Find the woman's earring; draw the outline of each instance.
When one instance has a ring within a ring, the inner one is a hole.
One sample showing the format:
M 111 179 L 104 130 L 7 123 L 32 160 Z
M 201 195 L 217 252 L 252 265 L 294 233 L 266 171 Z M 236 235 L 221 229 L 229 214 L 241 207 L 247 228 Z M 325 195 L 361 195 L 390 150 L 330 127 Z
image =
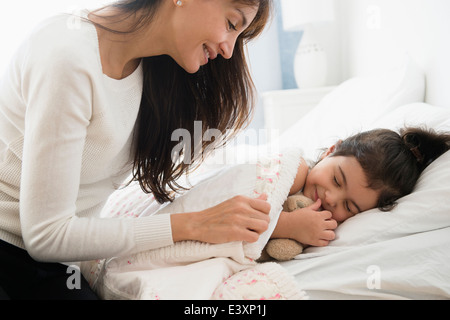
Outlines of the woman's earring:
M 177 6 L 181 7 L 182 5 L 182 1 L 180 0 L 178 0 L 176 3 Z

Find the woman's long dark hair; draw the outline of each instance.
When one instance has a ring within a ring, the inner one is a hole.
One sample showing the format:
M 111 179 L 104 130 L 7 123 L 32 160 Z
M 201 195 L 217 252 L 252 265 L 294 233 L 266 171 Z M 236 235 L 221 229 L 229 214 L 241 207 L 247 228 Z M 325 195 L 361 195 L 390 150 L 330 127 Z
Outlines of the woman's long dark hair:
M 132 181 L 138 181 L 144 192 L 152 193 L 158 202 L 173 201 L 173 192 L 182 188 L 175 181 L 181 176 L 198 166 L 208 150 L 212 150 L 230 139 L 242 128 L 247 125 L 253 112 L 254 100 L 254 87 L 245 58 L 245 44 L 260 34 L 269 18 L 273 0 L 233 0 L 237 2 L 258 7 L 257 15 L 251 24 L 238 38 L 231 59 L 225 59 L 219 56 L 204 66 L 195 74 L 189 74 L 167 55 L 144 58 L 143 62 L 144 78 L 143 94 L 134 134 L 133 145 L 134 156 Z M 150 23 L 162 0 L 122 0 L 111 5 L 124 15 L 137 17 L 135 24 L 129 32 L 134 32 Z M 181 141 L 172 141 L 172 133 L 179 128 L 188 130 L 190 134 L 190 141 L 182 141 L 187 146 L 192 146 L 183 150 L 176 155 L 191 161 L 178 161 L 174 158 L 173 150 Z M 207 129 L 217 129 L 224 134 L 221 138 L 206 142 L 201 139 L 201 146 L 195 146 L 196 139 L 194 129 L 196 120 L 201 124 L 201 138 Z M 117 31 L 99 26 L 112 32 L 121 33 Z

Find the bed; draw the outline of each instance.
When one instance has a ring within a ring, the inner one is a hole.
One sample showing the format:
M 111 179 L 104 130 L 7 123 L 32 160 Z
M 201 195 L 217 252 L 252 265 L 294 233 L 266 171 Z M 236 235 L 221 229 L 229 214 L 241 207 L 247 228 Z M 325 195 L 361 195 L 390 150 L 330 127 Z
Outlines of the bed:
M 396 129 L 406 125 L 422 125 L 444 131 L 450 131 L 450 60 L 450 45 L 445 39 L 450 27 L 450 23 L 444 16 L 444 12 L 450 12 L 450 3 L 442 0 L 420 1 L 396 1 L 340 0 L 341 27 L 345 34 L 343 48 L 344 73 L 350 79 L 339 86 L 322 100 L 316 108 L 284 133 L 280 140 L 294 145 L 301 144 L 311 156 L 317 155 L 317 146 L 328 146 L 330 142 L 359 130 L 381 127 Z M 326 248 L 311 248 L 295 260 L 281 263 L 295 278 L 312 299 L 450 299 L 450 227 L 450 154 L 446 153 L 424 172 L 413 194 L 401 199 L 397 208 L 389 213 L 371 210 L 346 221 L 337 230 L 337 239 Z M 311 123 L 315 124 L 317 135 L 305 139 L 303 133 L 307 132 Z M 348 121 L 336 121 L 341 113 L 349 117 Z
M 336 240 L 325 248 L 309 248 L 295 260 L 280 264 L 291 272 L 312 299 L 349 299 L 353 298 L 390 299 L 450 299 L 450 268 L 448 264 L 450 256 L 450 182 L 450 153 L 446 153 L 424 171 L 413 193 L 399 200 L 398 206 L 391 212 L 382 212 L 376 209 L 365 212 L 346 221 L 336 231 Z M 403 70 L 399 69 L 385 76 L 353 78 L 325 97 L 316 109 L 282 135 L 281 141 L 296 144 L 310 145 L 309 153 L 312 157 L 316 151 L 314 145 L 328 145 L 337 139 L 361 130 L 381 127 L 395 129 L 408 125 L 421 125 L 441 131 L 450 131 L 450 109 L 415 101 L 424 90 L 424 80 L 418 68 L 410 59 Z M 338 112 L 353 115 L 350 122 L 344 124 L 336 121 Z M 324 133 L 303 139 L 309 129 L 307 123 L 316 123 L 316 132 Z M 399 85 L 395 90 L 388 92 L 380 88 L 394 88 L 391 83 L 394 79 Z M 373 107 L 367 110 L 359 106 L 364 99 L 369 99 L 364 105 Z M 350 92 L 358 92 L 349 99 Z M 397 82 L 403 74 L 403 81 Z
M 274 226 L 272 222 L 269 229 L 256 244 L 236 243 L 215 246 L 188 242 L 123 258 L 114 258 L 86 263 L 82 267 L 83 274 L 104 299 L 378 299 L 450 299 L 450 152 L 446 152 L 424 171 L 413 193 L 399 200 L 398 206 L 392 212 L 382 212 L 377 209 L 366 211 L 344 222 L 336 231 L 336 239 L 327 247 L 311 247 L 291 261 L 262 263 L 256 261 Z M 136 186 L 114 193 L 105 209 L 104 216 L 137 219 L 142 215 L 156 214 L 164 212 L 201 209 L 238 194 L 254 196 L 264 192 L 269 194 L 272 221 L 276 222 L 282 200 L 286 196 L 296 168 L 294 159 L 301 155 L 309 159 L 317 158 L 318 150 L 355 132 L 379 127 L 397 129 L 405 125 L 423 125 L 439 131 L 450 131 L 450 60 L 450 45 L 442 41 L 450 26 L 442 12 L 450 12 L 450 5 L 447 0 L 382 1 L 344 0 L 346 24 L 342 28 L 348 31 L 345 51 L 348 79 L 327 94 L 313 110 L 299 120 L 268 146 L 241 146 L 228 150 L 227 155 L 235 160 L 244 148 L 250 154 L 265 154 L 259 157 L 221 164 L 216 161 L 205 163 L 210 166 L 188 180 L 193 189 L 177 197 L 173 204 L 159 206 L 150 195 L 143 195 Z M 383 15 L 382 26 L 378 31 L 365 27 L 368 6 L 377 5 Z M 391 52 L 384 50 L 389 43 Z

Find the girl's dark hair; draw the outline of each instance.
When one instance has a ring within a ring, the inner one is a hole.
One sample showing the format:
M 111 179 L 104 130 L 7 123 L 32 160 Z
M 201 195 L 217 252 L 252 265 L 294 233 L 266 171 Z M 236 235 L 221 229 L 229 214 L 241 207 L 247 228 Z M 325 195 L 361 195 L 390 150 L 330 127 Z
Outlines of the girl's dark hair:
M 245 44 L 260 34 L 269 19 L 273 0 L 232 0 L 243 4 L 258 7 L 256 17 L 245 31 L 241 33 L 236 42 L 232 58 L 224 59 L 221 55 L 204 66 L 196 74 L 190 74 L 183 69 L 170 57 L 165 55 L 143 58 L 144 83 L 142 100 L 134 134 L 134 160 L 132 181 L 138 181 L 144 192 L 152 193 L 158 202 L 173 201 L 173 192 L 182 187 L 175 181 L 181 176 L 199 165 L 207 152 L 230 140 L 240 129 L 247 125 L 253 112 L 254 102 L 254 87 L 245 58 Z M 111 32 L 120 33 L 134 32 L 150 23 L 162 0 L 122 0 L 111 5 L 122 13 L 117 19 L 134 16 L 139 17 L 130 31 L 122 32 L 103 27 Z M 172 141 L 172 133 L 178 129 L 187 129 L 190 134 L 190 141 L 181 141 L 185 146 L 192 146 L 184 149 L 176 155 L 189 161 L 173 161 L 173 151 L 180 141 Z M 217 129 L 223 133 L 222 138 L 209 141 L 200 141 L 194 137 L 200 135 L 194 131 L 196 121 L 201 121 L 201 137 L 209 129 Z M 200 142 L 202 146 L 195 146 L 194 142 Z
M 383 211 L 390 211 L 396 204 L 396 200 L 412 192 L 421 173 L 429 164 L 450 149 L 450 133 L 438 133 L 434 131 L 420 128 L 404 128 L 399 133 L 385 129 L 377 129 L 355 135 L 337 144 L 335 151 L 331 156 L 355 156 L 366 175 L 369 188 L 380 191 L 377 207 Z

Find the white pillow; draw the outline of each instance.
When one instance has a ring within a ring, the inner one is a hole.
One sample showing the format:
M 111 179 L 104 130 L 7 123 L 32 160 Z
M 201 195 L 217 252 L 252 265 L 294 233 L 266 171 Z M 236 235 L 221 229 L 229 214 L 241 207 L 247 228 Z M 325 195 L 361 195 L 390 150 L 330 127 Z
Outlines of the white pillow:
M 387 128 L 397 130 L 406 126 L 424 126 L 440 131 L 446 131 L 450 132 L 450 108 L 434 106 L 424 103 L 415 103 L 403 106 L 387 114 L 371 125 L 371 128 Z
M 425 87 L 425 78 L 423 73 L 411 59 L 407 57 L 403 66 L 379 75 L 368 77 L 357 77 L 344 82 L 324 98 L 319 105 L 301 119 L 280 136 L 278 143 L 280 147 L 299 146 L 305 153 L 305 157 L 311 160 L 316 160 L 320 148 L 326 148 L 332 145 L 338 140 L 367 129 L 375 121 L 394 109 L 406 104 L 424 101 Z

